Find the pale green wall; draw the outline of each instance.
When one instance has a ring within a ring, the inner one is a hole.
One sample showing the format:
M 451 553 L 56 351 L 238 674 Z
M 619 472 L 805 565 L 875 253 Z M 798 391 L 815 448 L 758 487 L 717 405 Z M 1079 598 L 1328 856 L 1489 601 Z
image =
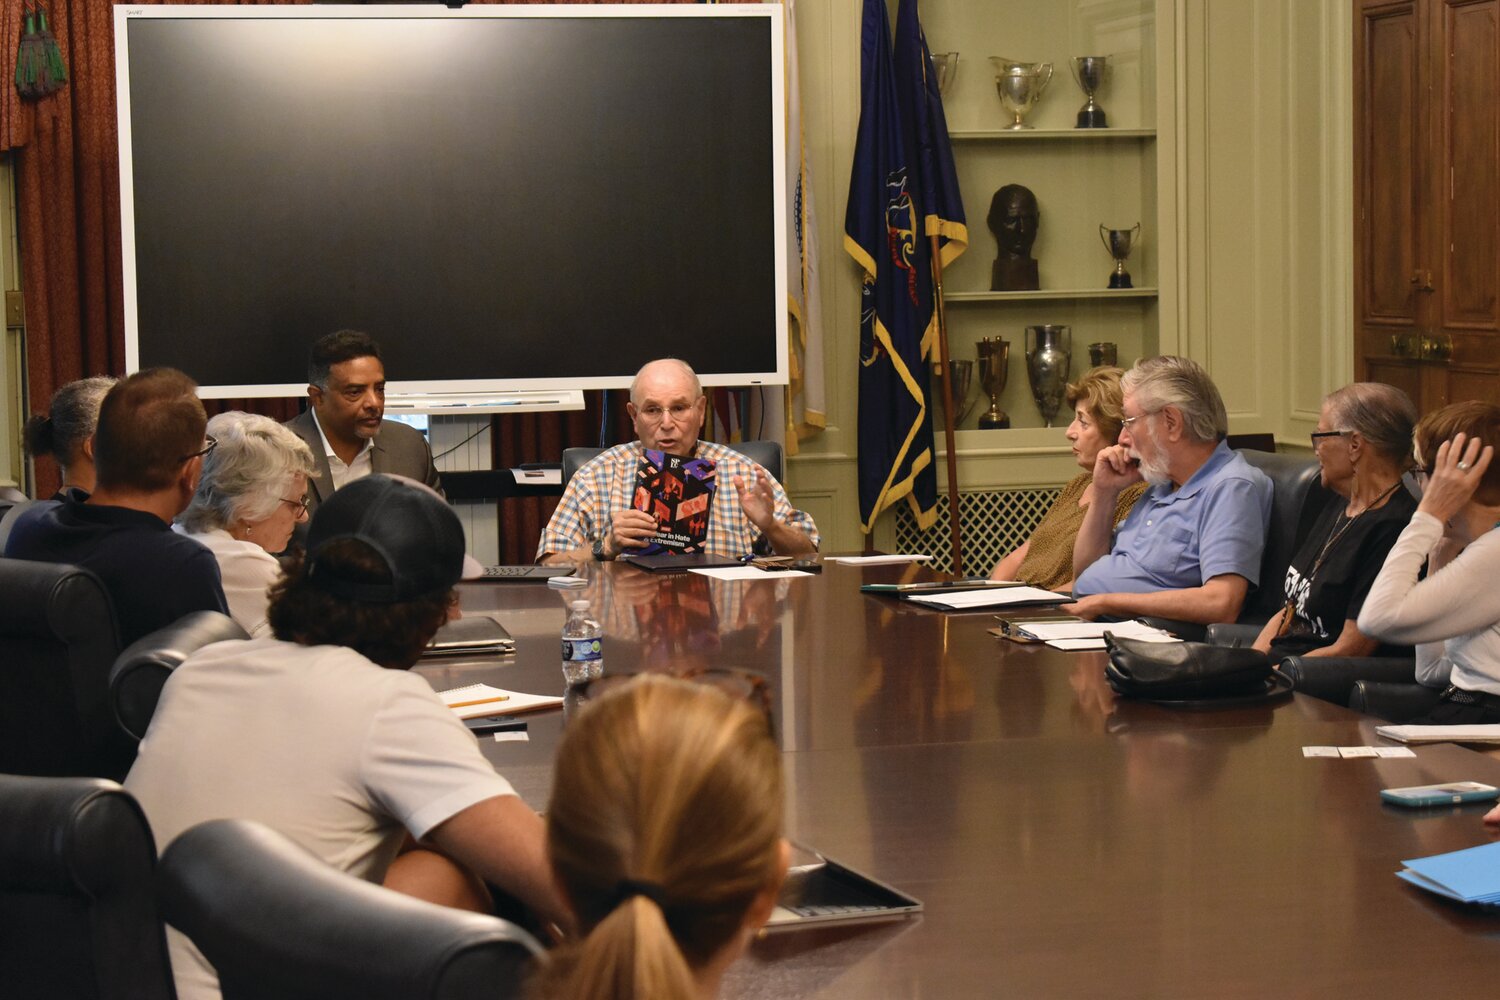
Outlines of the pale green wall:
M 1159 244 L 1161 344 L 1204 362 L 1222 387 L 1234 430 L 1271 432 L 1289 445 L 1305 444 L 1322 394 L 1348 381 L 1353 370 L 1350 52 L 1351 9 L 1343 0 L 1161 0 L 1158 87 Z M 858 281 L 856 269 L 842 249 L 842 223 L 858 113 L 860 0 L 802 0 L 797 9 L 804 119 L 818 210 L 829 428 L 792 459 L 789 480 L 795 499 L 818 519 L 827 551 L 860 548 L 856 486 Z M 959 442 L 961 484 L 967 487 L 1059 484 L 1073 467 L 1060 431 L 1036 429 L 1003 435 L 964 431 Z M 994 255 L 975 195 L 965 192 L 975 254 Z M 984 4 L 1001 17 L 1008 4 L 993 0 L 926 0 L 922 7 L 929 20 L 956 4 Z M 960 72 L 984 72 L 983 52 L 970 52 Z M 890 515 L 876 529 L 876 544 L 890 546 Z M 1075 0 L 1078 7 L 1108 7 L 1113 0 Z

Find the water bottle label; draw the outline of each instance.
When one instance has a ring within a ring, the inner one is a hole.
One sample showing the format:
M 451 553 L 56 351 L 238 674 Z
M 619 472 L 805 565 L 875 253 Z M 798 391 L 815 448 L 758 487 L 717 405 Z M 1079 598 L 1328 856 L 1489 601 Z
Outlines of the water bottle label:
M 600 640 L 596 639 L 562 639 L 562 660 L 570 662 L 590 662 L 602 659 L 602 644 Z

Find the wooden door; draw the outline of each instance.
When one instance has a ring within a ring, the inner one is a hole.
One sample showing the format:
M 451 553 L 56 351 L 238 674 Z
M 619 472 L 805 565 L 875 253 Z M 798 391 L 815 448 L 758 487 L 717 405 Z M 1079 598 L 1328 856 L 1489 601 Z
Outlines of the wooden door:
M 1406 389 L 1424 413 L 1455 400 L 1479 398 L 1500 402 L 1500 115 L 1500 0 L 1356 0 L 1355 85 L 1356 295 L 1356 371 L 1359 378 L 1386 382 Z

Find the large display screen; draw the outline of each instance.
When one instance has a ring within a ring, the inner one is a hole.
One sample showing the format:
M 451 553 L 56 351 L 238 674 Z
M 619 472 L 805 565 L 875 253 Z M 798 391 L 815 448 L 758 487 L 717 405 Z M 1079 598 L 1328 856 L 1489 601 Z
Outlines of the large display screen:
M 781 9 L 775 5 L 564 6 L 552 7 L 116 7 L 127 354 L 129 368 L 171 364 L 198 379 L 206 396 L 293 395 L 303 391 L 308 347 L 319 335 L 345 328 L 365 330 L 382 343 L 392 391 L 441 392 L 620 387 L 648 359 L 671 355 L 689 360 L 709 385 L 786 382 L 786 252 Z

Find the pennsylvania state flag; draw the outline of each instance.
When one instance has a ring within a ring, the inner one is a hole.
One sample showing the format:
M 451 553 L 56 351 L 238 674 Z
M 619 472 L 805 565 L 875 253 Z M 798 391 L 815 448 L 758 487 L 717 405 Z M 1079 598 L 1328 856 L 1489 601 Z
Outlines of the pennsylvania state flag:
M 858 469 L 862 530 L 868 535 L 880 513 L 905 496 L 922 529 L 936 520 L 936 482 L 929 408 L 930 361 L 936 352 L 937 330 L 928 233 L 941 236 L 944 264 L 959 255 L 966 246 L 967 234 L 947 140 L 946 128 L 914 0 L 903 0 L 898 10 L 899 48 L 893 56 L 884 0 L 864 0 L 861 42 L 861 111 L 845 224 L 845 249 L 864 270 L 861 309 Z

